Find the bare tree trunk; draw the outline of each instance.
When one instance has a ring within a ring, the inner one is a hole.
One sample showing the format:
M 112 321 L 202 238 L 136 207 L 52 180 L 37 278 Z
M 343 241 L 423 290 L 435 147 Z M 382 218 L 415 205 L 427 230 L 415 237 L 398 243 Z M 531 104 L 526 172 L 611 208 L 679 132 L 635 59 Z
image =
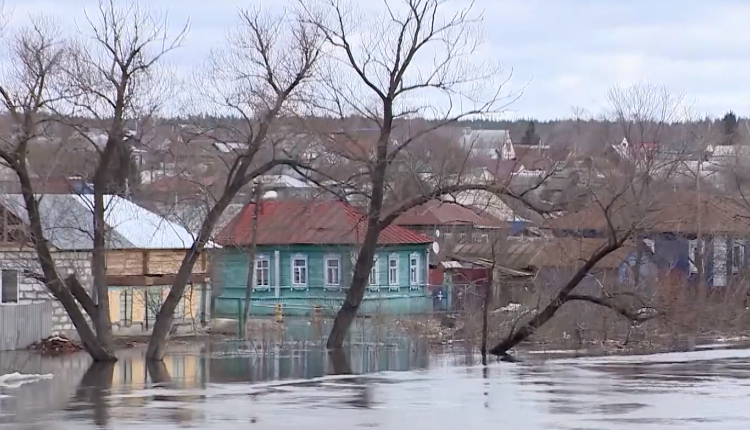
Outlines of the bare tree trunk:
M 192 246 L 186 253 L 170 290 L 157 315 L 147 351 L 146 358 L 150 360 L 162 360 L 165 354 L 170 330 L 174 313 L 182 297 L 193 268 L 210 237 L 214 227 L 222 214 L 238 191 L 231 192 L 227 191 L 209 212 Z
M 509 334 L 508 338 L 494 346 L 488 353 L 499 356 L 505 355 L 511 349 L 521 342 L 525 340 L 535 332 L 540 327 L 550 320 L 563 305 L 574 290 L 594 266 L 602 259 L 622 246 L 622 242 L 619 241 L 615 243 L 611 243 L 596 253 L 584 264 L 558 293 L 546 308 L 532 318 L 529 322 L 513 333 Z
M 487 286 L 485 293 L 484 301 L 483 306 L 483 318 L 482 333 L 481 346 L 482 364 L 487 366 L 487 348 L 488 328 L 488 324 L 489 308 L 491 297 L 491 291 L 492 281 Z
M 97 338 L 104 348 L 108 348 L 110 343 L 111 331 L 111 324 L 109 307 L 108 286 L 106 276 L 106 256 L 107 252 L 106 237 L 106 227 L 104 219 L 104 215 L 105 211 L 102 187 L 94 184 L 94 203 L 93 226 L 94 226 L 92 260 L 92 267 L 95 301 L 97 305 L 97 318 L 92 321 L 96 330 Z
M 39 262 L 48 288 L 64 308 L 77 332 L 84 347 L 94 360 L 98 362 L 107 362 L 116 361 L 116 359 L 106 346 L 101 344 L 86 320 L 73 295 L 63 282 L 57 273 L 53 258 L 44 235 L 38 204 L 33 193 L 31 182 L 27 173 L 25 162 L 25 158 L 18 160 L 19 165 L 16 171 L 18 175 L 25 204 L 29 217 L 31 239 L 37 253 Z
M 247 251 L 247 256 L 249 264 L 244 302 L 244 306 L 242 318 L 242 327 L 243 335 L 246 328 L 247 322 L 250 315 L 252 292 L 254 285 L 254 281 L 256 269 L 255 265 L 256 255 L 257 239 L 258 219 L 262 202 L 262 188 L 261 184 L 257 184 L 254 191 L 254 206 L 252 223 L 251 228 L 251 243 Z
M 367 218 L 367 230 L 357 259 L 351 284 L 342 306 L 336 315 L 327 343 L 327 349 L 333 349 L 342 348 L 347 334 L 358 312 L 359 307 L 363 299 L 372 267 L 380 231 L 380 217 L 384 194 L 384 184 L 387 167 L 387 147 L 390 140 L 390 132 L 392 125 L 392 112 L 387 112 L 377 148 L 377 157 L 379 161 L 372 172 L 372 193 Z M 390 107 L 386 103 L 386 108 Z

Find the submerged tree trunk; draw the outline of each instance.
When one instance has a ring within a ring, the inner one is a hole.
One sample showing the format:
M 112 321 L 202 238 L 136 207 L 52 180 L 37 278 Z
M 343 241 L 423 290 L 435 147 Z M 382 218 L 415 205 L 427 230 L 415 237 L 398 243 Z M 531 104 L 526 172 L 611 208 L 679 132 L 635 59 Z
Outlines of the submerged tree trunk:
M 105 212 L 103 191 L 100 186 L 94 185 L 94 205 L 93 224 L 94 228 L 93 241 L 92 266 L 95 300 L 97 307 L 97 317 L 92 322 L 96 329 L 97 338 L 104 348 L 109 348 L 112 329 L 111 326 L 108 291 L 108 285 L 106 277 L 106 255 L 107 251 L 106 236 Z
M 228 206 L 240 188 L 239 184 L 233 184 L 232 189 L 223 195 L 209 212 L 191 248 L 187 250 L 171 288 L 158 313 L 156 319 L 145 357 L 150 360 L 162 360 L 165 354 L 174 312 L 183 296 L 186 285 L 190 278 L 194 266 L 205 246 L 209 241 L 212 232 L 221 215 Z
M 47 287 L 64 308 L 77 332 L 86 351 L 90 354 L 94 361 L 101 362 L 117 361 L 114 355 L 99 340 L 89 324 L 70 290 L 66 286 L 58 274 L 55 265 L 49 246 L 45 238 L 38 206 L 26 168 L 24 159 L 18 161 L 20 165 L 15 169 L 20 181 L 23 198 L 29 216 L 30 238 L 35 248 Z
M 100 156 L 93 180 L 94 195 L 93 216 L 93 245 L 92 258 L 93 292 L 97 306 L 97 317 L 92 322 L 95 328 L 98 341 L 104 348 L 109 349 L 112 331 L 106 270 L 107 240 L 107 228 L 105 219 L 106 209 L 104 201 L 105 191 L 108 187 L 111 161 L 120 146 L 124 144 L 123 137 L 123 125 L 122 120 L 124 103 L 120 103 L 115 109 L 115 114 L 106 145 Z M 118 101 L 123 99 L 124 95 L 118 94 Z
M 489 309 L 491 297 L 492 288 L 492 279 L 488 284 L 486 289 L 484 298 L 483 303 L 483 320 L 482 329 L 481 348 L 482 364 L 485 365 L 487 364 L 487 349 L 489 314 Z
M 370 205 L 367 215 L 367 230 L 355 264 L 354 272 L 351 283 L 342 306 L 336 315 L 327 343 L 327 349 L 333 349 L 342 348 L 349 330 L 357 315 L 359 307 L 364 297 L 371 270 L 380 233 L 380 218 L 384 195 L 384 184 L 387 167 L 387 147 L 390 140 L 390 132 L 391 122 L 387 120 L 385 125 L 378 142 L 377 153 L 378 162 L 372 174 L 372 195 L 370 201 Z M 391 119 L 387 114 L 385 119 Z

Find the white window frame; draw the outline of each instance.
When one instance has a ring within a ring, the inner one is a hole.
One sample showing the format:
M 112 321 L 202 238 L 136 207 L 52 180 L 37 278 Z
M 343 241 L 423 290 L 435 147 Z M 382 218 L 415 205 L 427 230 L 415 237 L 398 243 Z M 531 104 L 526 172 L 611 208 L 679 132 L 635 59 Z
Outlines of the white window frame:
M 291 277 L 290 279 L 291 287 L 295 289 L 306 289 L 308 284 L 309 276 L 309 265 L 308 256 L 304 254 L 298 253 L 290 256 L 290 265 Z M 295 283 L 295 271 L 298 267 L 295 267 L 295 260 L 304 260 L 304 283 Z
M 420 284 L 420 274 L 421 260 L 421 256 L 418 252 L 414 252 L 410 254 L 409 261 L 409 283 L 411 287 L 418 287 Z M 413 266 L 414 261 L 417 263 Z M 414 277 L 411 276 L 414 275 Z
M 270 290 L 271 284 L 271 260 L 269 256 L 265 254 L 258 254 L 255 258 L 253 269 L 253 290 Z M 267 284 L 259 285 L 258 278 L 259 262 L 264 261 L 267 265 L 266 269 L 266 278 Z
M 689 270 L 689 274 L 697 274 L 698 272 L 696 261 L 697 256 L 698 244 L 697 240 L 689 240 L 688 244 Z
M 399 285 L 399 255 L 394 253 L 389 255 L 388 262 L 387 270 L 388 276 L 388 282 L 389 288 L 394 288 L 398 289 Z M 395 281 L 391 276 L 391 270 L 395 268 Z M 392 267 L 391 264 L 394 260 L 396 263 L 395 267 Z
M 20 291 L 20 271 L 16 269 L 2 269 L 0 272 L 0 305 L 17 305 L 21 302 Z M 2 272 L 7 271 L 16 271 L 16 302 L 10 302 L 6 303 L 4 302 L 2 284 Z
M 370 274 L 368 280 L 368 288 L 372 290 L 378 290 L 380 287 L 380 277 L 379 256 L 375 255 L 373 259 L 373 266 L 371 267 Z
M 340 288 L 342 281 L 342 260 L 340 255 L 330 254 L 324 255 L 324 283 L 325 287 L 330 288 Z M 329 269 L 333 268 L 328 266 L 330 262 L 335 261 L 337 265 L 335 269 L 336 269 L 337 273 L 337 282 L 333 283 L 329 277 Z
M 745 244 L 740 240 L 734 240 L 732 244 L 732 274 L 735 275 L 739 273 L 741 269 L 745 266 L 744 262 L 746 261 L 746 253 Z M 737 258 L 738 253 L 741 257 Z

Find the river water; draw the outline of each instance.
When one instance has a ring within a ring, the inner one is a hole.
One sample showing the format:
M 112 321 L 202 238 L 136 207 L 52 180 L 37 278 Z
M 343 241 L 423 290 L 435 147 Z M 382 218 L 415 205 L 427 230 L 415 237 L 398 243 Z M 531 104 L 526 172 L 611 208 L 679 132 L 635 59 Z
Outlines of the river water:
M 0 376 L 0 429 L 168 429 L 189 428 L 212 429 L 340 429 L 371 428 L 401 430 L 493 428 L 534 429 L 750 429 L 750 350 L 710 350 L 642 356 L 595 358 L 547 358 L 539 354 L 525 354 L 523 363 L 494 363 L 486 367 L 476 364 L 476 357 L 457 350 L 428 353 L 424 344 L 407 342 L 396 345 L 354 345 L 343 354 L 331 357 L 317 344 L 267 346 L 262 353 L 257 346 L 228 342 L 208 345 L 175 345 L 163 366 L 146 366 L 140 349 L 125 350 L 114 367 L 89 367 L 85 354 L 54 360 L 18 353 L 0 355 L 0 374 L 12 373 L 48 375 L 26 381 Z

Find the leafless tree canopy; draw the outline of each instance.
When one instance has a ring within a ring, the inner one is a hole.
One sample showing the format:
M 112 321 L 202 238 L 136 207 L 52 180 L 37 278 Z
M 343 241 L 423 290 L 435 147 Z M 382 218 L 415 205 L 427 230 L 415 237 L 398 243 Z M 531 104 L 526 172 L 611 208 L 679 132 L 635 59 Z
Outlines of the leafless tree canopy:
M 185 82 L 179 82 L 169 66 L 170 55 L 186 42 L 187 24 L 171 32 L 166 15 L 140 4 L 101 0 L 99 7 L 81 14 L 76 32 L 67 33 L 49 17 L 36 16 L 20 31 L 2 30 L 4 63 L 0 67 L 0 177 L 22 195 L 30 226 L 19 244 L 33 249 L 42 272 L 29 275 L 44 284 L 69 314 L 86 347 L 96 360 L 112 360 L 106 263 L 105 195 L 115 194 L 136 200 L 173 218 L 189 213 L 194 218 L 186 223 L 195 236 L 159 309 L 148 351 L 149 358 L 162 359 L 174 317 L 200 255 L 234 206 L 243 206 L 266 174 L 290 173 L 327 198 L 342 199 L 365 212 L 366 227 L 358 249 L 351 283 L 327 345 L 340 348 L 363 300 L 381 232 L 410 211 L 426 204 L 447 204 L 506 220 L 534 223 L 533 237 L 559 246 L 565 258 L 571 241 L 580 240 L 580 259 L 535 309 L 517 320 L 491 352 L 501 355 L 539 329 L 566 304 L 573 301 L 610 309 L 637 325 L 663 314 L 663 309 L 645 315 L 639 311 L 658 307 L 654 294 L 642 294 L 641 263 L 650 233 L 693 223 L 698 244 L 691 261 L 702 280 L 706 255 L 704 197 L 719 195 L 746 209 L 743 150 L 750 141 L 748 121 L 741 118 L 730 132 L 732 145 L 715 146 L 725 124 L 696 118 L 684 94 L 649 82 L 613 88 L 606 94 L 607 108 L 600 113 L 573 106 L 570 119 L 557 121 L 501 121 L 502 113 L 521 93 L 507 84 L 511 73 L 496 62 L 481 60 L 483 15 L 472 5 L 458 7 L 444 0 L 400 0 L 369 5 L 353 0 L 300 0 L 279 15 L 260 8 L 239 10 L 236 25 Z M 66 182 L 75 175 L 92 188 L 92 285 L 58 272 L 49 238 L 42 225 L 39 205 L 52 182 Z M 634 281 L 612 293 L 602 282 L 601 292 L 580 288 L 602 264 L 624 249 L 635 252 Z M 168 106 L 177 99 L 183 118 L 169 118 Z M 490 258 L 493 273 L 505 264 L 493 249 Z M 490 311 L 485 305 L 484 322 L 490 321 Z M 192 198 L 188 211 L 178 207 Z M 509 248 L 515 239 L 503 237 Z

